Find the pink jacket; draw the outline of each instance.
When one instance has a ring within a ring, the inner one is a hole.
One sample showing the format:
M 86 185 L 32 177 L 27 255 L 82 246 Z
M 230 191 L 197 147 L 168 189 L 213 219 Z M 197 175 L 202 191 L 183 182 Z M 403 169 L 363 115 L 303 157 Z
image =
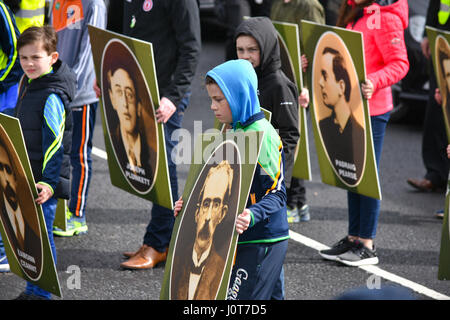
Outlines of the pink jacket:
M 391 86 L 401 80 L 407 73 L 409 69 L 409 63 L 404 38 L 404 30 L 408 25 L 408 5 L 407 0 L 400 0 L 388 6 L 381 6 L 375 3 L 365 8 L 363 17 L 358 20 L 355 24 L 351 23 L 347 25 L 347 29 L 362 32 L 363 36 L 366 73 L 368 79 L 372 81 L 374 85 L 374 93 L 372 97 L 369 101 L 369 108 L 371 116 L 381 115 L 393 109 L 393 104 Z

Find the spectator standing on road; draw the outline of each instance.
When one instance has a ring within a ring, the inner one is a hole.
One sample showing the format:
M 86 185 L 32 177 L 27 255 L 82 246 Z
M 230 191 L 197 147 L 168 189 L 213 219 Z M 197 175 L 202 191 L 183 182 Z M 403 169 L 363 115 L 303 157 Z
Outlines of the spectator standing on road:
M 247 61 L 240 59 L 226 62 L 214 68 L 207 73 L 206 86 L 211 102 L 211 109 L 221 123 L 228 124 L 232 127 L 231 132 L 240 132 L 263 131 L 264 135 L 260 155 L 266 155 L 258 159 L 250 192 L 253 196 L 248 198 L 246 209 L 237 216 L 235 228 L 239 235 L 234 264 L 229 283 L 227 298 L 231 300 L 258 300 L 283 299 L 282 289 L 284 280 L 280 276 L 288 244 L 289 234 L 286 212 L 286 192 L 284 180 L 284 155 L 282 143 L 274 128 L 265 118 L 264 114 L 261 110 L 257 94 L 258 82 L 257 77 L 252 65 Z M 183 202 L 181 198 L 175 203 L 174 214 L 178 214 L 182 208 Z M 246 273 L 248 277 L 242 277 L 242 272 Z
M 363 32 L 364 51 L 367 80 L 362 85 L 362 92 L 365 98 L 369 100 L 369 109 L 376 162 L 378 169 L 386 126 L 393 106 L 392 95 L 390 86 L 403 78 L 409 70 L 409 65 L 404 38 L 404 30 L 408 24 L 408 4 L 406 0 L 350 0 L 343 1 L 338 19 L 337 25 L 352 30 Z M 374 245 L 380 209 L 380 200 L 354 193 L 348 191 L 348 235 L 338 242 L 330 249 L 320 251 L 321 256 L 326 259 L 338 261 L 351 266 L 377 264 L 379 260 Z M 379 19 L 374 19 L 373 14 L 377 14 Z M 374 20 L 378 21 L 377 25 L 373 25 Z
M 92 174 L 92 161 L 91 157 L 93 133 L 94 132 L 98 99 L 93 88 L 95 80 L 95 72 L 88 29 L 88 24 L 100 28 L 106 28 L 106 8 L 103 0 L 85 0 L 79 1 L 65 0 L 55 2 L 52 7 L 51 22 L 57 33 L 59 39 L 57 48 L 61 59 L 74 71 L 77 77 L 77 92 L 70 106 L 72 114 L 73 123 L 71 156 L 72 180 L 70 201 L 66 210 L 67 227 L 65 231 L 55 227 L 54 234 L 58 236 L 70 237 L 76 235 L 87 233 L 88 229 L 86 222 L 86 206 L 90 181 Z
M 173 140 L 172 133 L 176 130 L 181 128 L 183 114 L 189 103 L 191 81 L 195 73 L 201 48 L 201 40 L 199 14 L 199 8 L 196 0 L 178 0 L 164 1 L 134 0 L 124 2 L 123 34 L 153 43 L 156 71 L 161 99 L 156 113 L 157 121 L 164 124 L 167 154 L 172 195 L 174 199 L 178 199 L 178 185 L 176 167 L 171 156 L 177 141 Z M 160 262 L 165 261 L 174 223 L 173 211 L 157 204 L 153 204 L 150 221 L 147 227 L 142 246 L 137 252 L 125 252 L 124 256 L 131 258 L 121 264 L 121 268 L 132 269 L 145 269 L 152 268 Z
M 422 191 L 444 191 L 447 182 L 449 170 L 449 164 L 445 152 L 448 141 L 446 134 L 443 113 L 441 108 L 434 98 L 435 91 L 437 84 L 435 73 L 430 56 L 429 39 L 425 36 L 421 44 L 423 53 L 429 61 L 429 71 L 430 76 L 429 80 L 430 84 L 428 102 L 424 120 L 422 142 L 422 158 L 426 169 L 426 173 L 423 179 L 408 178 L 407 182 L 416 189 Z M 447 1 L 434 0 L 430 0 L 427 12 L 426 25 L 443 30 L 450 31 L 449 7 Z
M 13 113 L 15 117 L 19 119 L 38 194 L 36 201 L 37 205 L 42 205 L 42 209 L 53 257 L 56 264 L 56 250 L 52 232 L 58 198 L 68 199 L 70 195 L 70 154 L 72 131 L 72 123 L 69 105 L 75 95 L 76 87 L 76 76 L 65 63 L 58 59 L 59 55 L 57 51 L 57 34 L 51 26 L 28 28 L 20 37 L 17 44 L 21 66 L 25 73 L 20 85 L 19 98 Z M 51 294 L 28 281 L 26 290 L 17 298 L 21 300 L 36 299 L 51 299 Z
M 23 73 L 20 67 L 17 50 L 17 40 L 19 36 L 19 31 L 17 27 L 14 15 L 12 9 L 8 6 L 10 5 L 9 1 L 0 0 L 0 56 L 1 65 L 0 66 L 0 112 L 6 109 L 11 109 L 15 106 L 17 99 L 18 83 Z M 0 235 L 0 272 L 9 272 L 10 270 L 9 264 L 6 255 L 3 242 Z M 18 9 L 16 1 L 11 1 L 12 5 L 15 5 L 14 10 Z
M 299 29 L 299 33 L 301 34 L 301 20 L 306 20 L 322 24 L 325 24 L 325 17 L 324 10 L 321 4 L 318 0 L 274 0 L 271 10 L 271 20 L 296 23 Z M 309 206 L 306 202 L 306 190 L 303 179 L 292 177 L 290 184 L 286 183 L 287 189 L 287 213 L 289 222 L 308 221 L 310 220 Z M 303 89 L 301 93 L 309 96 L 306 89 Z M 303 48 L 303 44 L 301 44 L 301 48 Z M 306 103 L 303 107 L 307 107 Z

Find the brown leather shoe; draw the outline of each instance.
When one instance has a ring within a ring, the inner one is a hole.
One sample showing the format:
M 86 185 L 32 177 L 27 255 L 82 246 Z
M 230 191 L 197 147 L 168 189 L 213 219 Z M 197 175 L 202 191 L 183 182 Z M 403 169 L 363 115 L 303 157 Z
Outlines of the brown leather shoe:
M 167 248 L 164 253 L 159 252 L 153 248 L 144 244 L 138 252 L 128 260 L 120 264 L 121 267 L 127 269 L 149 269 L 155 267 L 159 263 L 165 261 L 167 257 Z
M 124 257 L 129 258 L 130 258 L 134 256 L 139 253 L 139 251 L 143 250 L 145 247 L 145 245 L 143 245 L 136 251 L 127 251 L 122 253 Z
M 434 191 L 438 191 L 440 188 L 433 185 L 431 181 L 427 179 L 419 179 L 409 178 L 407 181 L 409 185 L 421 191 L 425 191 L 429 192 Z

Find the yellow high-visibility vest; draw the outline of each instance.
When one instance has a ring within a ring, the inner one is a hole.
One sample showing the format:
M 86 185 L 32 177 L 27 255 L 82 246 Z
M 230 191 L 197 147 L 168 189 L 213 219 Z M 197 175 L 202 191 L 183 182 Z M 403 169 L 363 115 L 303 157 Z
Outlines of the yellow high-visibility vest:
M 32 26 L 43 26 L 45 17 L 45 0 L 22 0 L 20 4 L 20 10 L 15 14 L 16 19 L 16 23 L 18 28 L 21 33 L 26 29 Z
M 450 15 L 450 0 L 440 0 L 440 9 L 438 13 L 438 20 L 441 25 L 443 25 L 447 22 Z

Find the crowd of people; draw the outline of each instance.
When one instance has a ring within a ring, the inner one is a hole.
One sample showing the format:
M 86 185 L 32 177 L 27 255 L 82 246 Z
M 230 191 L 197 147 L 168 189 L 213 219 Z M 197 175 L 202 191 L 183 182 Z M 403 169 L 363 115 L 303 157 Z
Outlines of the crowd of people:
M 157 121 L 164 124 L 166 151 L 170 155 L 177 142 L 171 133 L 182 127 L 183 116 L 189 105 L 192 80 L 195 74 L 201 50 L 200 18 L 198 0 L 175 0 L 160 2 L 145 0 L 117 1 L 89 0 L 76 1 L 77 8 L 71 0 L 50 1 L 46 15 L 44 0 L 36 1 L 0 0 L 2 30 L 0 84 L 0 111 L 19 118 L 38 191 L 36 202 L 42 206 L 53 256 L 57 260 L 53 236 L 70 237 L 87 233 L 86 206 L 92 170 L 92 139 L 100 93 L 96 79 L 87 25 L 121 33 L 153 44 L 160 99 L 156 113 Z M 210 108 L 219 121 L 230 126 L 232 131 L 265 131 L 265 153 L 277 160 L 267 165 L 258 163 L 246 208 L 237 218 L 236 231 L 240 234 L 230 285 L 238 281 L 236 270 L 243 268 L 250 273 L 249 281 L 242 283 L 238 292 L 229 291 L 231 299 L 284 299 L 284 275 L 283 266 L 289 235 L 289 223 L 306 222 L 311 218 L 303 180 L 291 176 L 299 135 L 298 107 L 309 107 L 308 88 L 299 89 L 281 70 L 280 48 L 272 20 L 300 23 L 302 19 L 358 31 L 363 34 L 365 62 L 367 80 L 360 85 L 364 98 L 368 100 L 376 163 L 378 169 L 387 124 L 393 107 L 391 87 L 407 74 L 410 66 L 403 34 L 408 25 L 408 4 L 406 0 L 265 0 L 221 1 L 216 2 L 218 17 L 227 24 L 226 62 L 207 72 L 206 86 L 211 102 Z M 348 234 L 328 249 L 319 252 L 323 258 L 352 266 L 373 265 L 379 262 L 375 241 L 381 201 L 348 191 Z M 176 202 L 174 211 L 154 203 L 151 210 L 151 217 L 139 248 L 122 254 L 128 259 L 119 265 L 124 269 L 149 269 L 166 260 L 175 220 L 183 205 L 179 192 L 176 166 L 171 157 L 167 157 L 172 195 Z M 422 191 L 437 191 L 445 187 L 448 177 L 447 141 L 440 96 L 430 62 L 430 94 L 423 139 L 423 157 L 427 172 L 425 179 L 409 179 L 407 183 Z M 449 31 L 449 6 L 443 6 L 439 0 L 430 0 L 426 25 Z M 67 228 L 63 230 L 53 226 L 58 197 L 69 200 L 66 210 Z M 17 299 L 50 299 L 52 294 L 27 281 L 26 289 Z M 0 271 L 9 271 L 4 245 L 0 238 Z M 330 73 L 324 81 L 333 81 L 345 91 L 345 83 Z M 265 120 L 260 105 L 272 112 L 271 122 Z M 426 36 L 422 44 L 425 57 L 431 60 Z M 374 13 L 379 15 L 379 25 L 373 28 L 370 22 Z M 336 58 L 331 51 L 324 54 L 334 66 Z M 308 68 L 308 57 L 304 57 L 303 70 Z M 334 112 L 334 102 L 324 102 Z M 187 297 L 193 297 L 197 294 L 192 291 Z

